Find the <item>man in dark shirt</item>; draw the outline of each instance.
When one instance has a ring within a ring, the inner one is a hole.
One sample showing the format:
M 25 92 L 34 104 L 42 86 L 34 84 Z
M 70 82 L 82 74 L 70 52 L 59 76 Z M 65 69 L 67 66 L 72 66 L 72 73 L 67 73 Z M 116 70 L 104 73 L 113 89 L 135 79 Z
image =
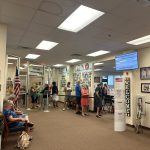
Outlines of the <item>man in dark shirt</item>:
M 102 88 L 103 84 L 101 83 L 99 84 L 98 84 L 95 90 L 94 98 L 95 100 L 95 105 L 97 109 L 97 112 L 96 117 L 99 118 L 101 117 L 102 104 L 103 94 L 103 89 Z

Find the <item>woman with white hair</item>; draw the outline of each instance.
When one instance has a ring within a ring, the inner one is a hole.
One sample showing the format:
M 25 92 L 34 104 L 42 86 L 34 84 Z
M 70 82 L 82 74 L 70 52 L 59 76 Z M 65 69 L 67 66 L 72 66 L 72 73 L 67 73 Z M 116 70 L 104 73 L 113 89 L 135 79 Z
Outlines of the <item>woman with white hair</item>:
M 28 127 L 33 127 L 34 125 L 33 123 L 29 121 L 29 119 L 28 115 L 24 114 L 19 115 L 14 111 L 12 110 L 12 106 L 13 106 L 12 102 L 11 102 L 7 100 L 3 102 L 3 108 L 4 106 L 3 113 L 6 118 L 7 123 L 8 122 L 12 122 L 13 123 L 9 124 L 9 128 L 14 128 L 15 126 L 16 130 L 18 127 L 18 129 L 23 127 L 25 126 L 25 122 L 26 123 Z
M 81 94 L 82 96 L 81 100 L 82 112 L 82 116 L 88 115 L 87 112 L 88 112 L 87 108 L 88 110 L 89 99 L 88 101 L 89 91 L 88 86 L 85 84 L 84 84 L 81 90 Z

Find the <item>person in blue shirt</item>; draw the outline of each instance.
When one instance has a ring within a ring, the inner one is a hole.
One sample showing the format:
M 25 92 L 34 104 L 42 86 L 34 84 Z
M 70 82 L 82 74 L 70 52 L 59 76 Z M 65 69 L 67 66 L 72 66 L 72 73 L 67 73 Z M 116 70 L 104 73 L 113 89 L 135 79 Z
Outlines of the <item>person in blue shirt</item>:
M 9 128 L 17 128 L 15 129 L 19 128 L 18 129 L 26 127 L 25 126 L 25 124 L 26 122 L 28 127 L 33 127 L 34 124 L 29 121 L 29 119 L 28 115 L 24 114 L 18 114 L 12 109 L 13 107 L 13 105 L 10 101 L 6 100 L 6 102 L 5 100 L 3 104 L 4 110 L 3 108 L 3 113 L 6 118 L 7 123 L 8 122 L 12 122 L 13 123 L 9 124 Z
M 80 114 L 80 110 L 79 109 L 81 102 L 81 92 L 80 81 L 77 81 L 75 88 L 76 100 L 76 114 Z

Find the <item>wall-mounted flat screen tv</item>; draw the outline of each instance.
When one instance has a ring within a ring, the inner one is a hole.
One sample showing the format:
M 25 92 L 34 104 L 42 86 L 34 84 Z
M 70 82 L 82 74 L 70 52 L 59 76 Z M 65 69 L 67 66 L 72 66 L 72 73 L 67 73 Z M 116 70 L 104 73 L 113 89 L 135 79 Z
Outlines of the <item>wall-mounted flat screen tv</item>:
M 132 52 L 116 56 L 115 59 L 116 69 L 117 71 L 130 70 L 138 69 L 138 54 L 135 50 L 134 52 Z

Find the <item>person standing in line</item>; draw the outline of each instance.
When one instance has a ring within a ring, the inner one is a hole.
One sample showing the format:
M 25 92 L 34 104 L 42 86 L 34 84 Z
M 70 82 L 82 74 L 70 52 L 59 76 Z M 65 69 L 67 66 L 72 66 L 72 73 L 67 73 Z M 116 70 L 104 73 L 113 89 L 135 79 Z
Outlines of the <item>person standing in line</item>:
M 58 86 L 57 88 L 55 80 L 52 84 L 52 94 L 53 104 L 54 108 L 57 107 L 58 107 Z
M 51 92 L 49 88 L 49 85 L 47 84 L 45 84 L 45 86 L 41 93 L 43 93 L 43 101 L 42 102 L 43 106 L 42 104 L 43 110 L 45 106 L 49 104 L 45 103 L 47 102 L 47 93 L 49 98 Z
M 65 97 L 64 106 L 63 111 L 66 111 L 64 110 L 69 109 L 70 99 L 71 94 L 72 90 L 70 86 L 70 82 L 68 82 L 66 87 L 64 87 Z
M 81 92 L 80 81 L 77 81 L 75 88 L 76 100 L 76 114 L 80 114 L 80 110 L 79 107 L 80 109 L 81 97 Z
M 99 118 L 101 117 L 102 105 L 102 92 L 103 94 L 102 89 L 102 83 L 101 83 L 99 84 L 98 84 L 95 90 L 94 98 L 95 100 L 95 105 L 97 109 L 96 117 Z
M 36 88 L 31 87 L 30 93 L 32 106 L 31 109 L 34 109 L 37 103 L 37 93 L 35 89 Z
M 89 94 L 89 90 L 87 85 L 83 85 L 83 87 L 81 91 L 82 98 L 81 99 L 82 112 L 82 116 L 89 115 L 87 114 L 88 110 L 87 109 L 89 101 L 88 98 Z

